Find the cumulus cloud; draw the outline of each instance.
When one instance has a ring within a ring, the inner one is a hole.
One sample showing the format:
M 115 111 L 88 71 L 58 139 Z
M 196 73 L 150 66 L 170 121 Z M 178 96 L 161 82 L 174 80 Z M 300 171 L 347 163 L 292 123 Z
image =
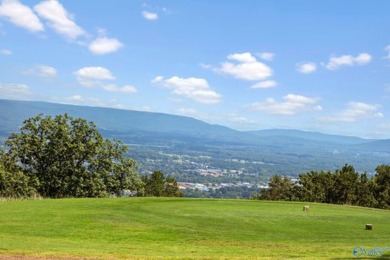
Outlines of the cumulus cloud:
M 74 20 L 72 15 L 68 13 L 66 9 L 56 0 L 46 0 L 34 6 L 34 10 L 38 13 L 39 16 L 47 20 L 48 24 L 54 31 L 68 39 L 75 40 L 81 36 L 86 34 L 84 30 L 76 24 Z
M 269 81 L 264 81 L 257 83 L 256 84 L 251 86 L 251 88 L 256 89 L 263 89 L 275 87 L 278 85 L 277 82 L 272 80 L 267 80 Z
M 271 61 L 272 61 L 275 55 L 276 54 L 268 52 L 264 52 L 262 53 L 257 53 L 256 56 L 264 60 Z
M 248 52 L 244 53 L 240 53 L 232 54 L 228 55 L 227 59 L 237 61 L 241 63 L 252 63 L 256 62 L 256 58 L 250 53 Z
M 87 87 L 100 86 L 103 81 L 112 80 L 116 79 L 115 78 L 112 74 L 107 68 L 101 67 L 85 67 L 80 69 L 73 74 L 75 74 L 77 79 L 80 84 Z
M 28 30 L 32 32 L 37 32 L 44 31 L 44 27 L 40 20 L 28 6 L 24 5 L 17 0 L 3 0 L 0 4 L 0 17 L 4 17 L 12 23 L 20 27 Z
M 142 14 L 142 15 L 145 19 L 153 21 L 158 19 L 159 18 L 157 13 L 147 11 L 143 11 Z
M 200 103 L 211 104 L 219 103 L 221 100 L 221 95 L 211 89 L 208 83 L 205 79 L 192 77 L 188 78 L 182 78 L 175 76 L 165 80 L 162 76 L 159 76 L 154 79 L 151 82 L 155 84 L 159 84 L 169 89 L 171 89 L 173 94 L 186 97 L 192 100 Z
M 117 79 L 112 75 L 111 71 L 106 68 L 102 67 L 85 67 L 80 69 L 74 73 L 80 85 L 87 87 L 98 87 L 103 89 L 108 92 L 116 93 L 131 94 L 137 93 L 137 89 L 133 86 L 129 85 L 125 85 L 121 87 L 108 82 Z
M 12 55 L 13 53 L 11 50 L 7 49 L 0 49 L 0 54 L 3 55 Z
M 254 103 L 248 106 L 252 111 L 260 111 L 272 114 L 287 115 L 293 115 L 304 112 L 309 111 L 321 111 L 323 107 L 317 105 L 318 99 L 316 98 L 311 98 L 299 95 L 291 94 L 287 94 L 289 95 L 284 96 L 282 102 L 276 102 L 273 98 L 269 98 L 262 102 Z
M 219 68 L 216 68 L 213 70 L 219 73 L 226 74 L 238 79 L 246 80 L 250 81 L 263 80 L 273 75 L 272 69 L 263 63 L 257 61 L 255 57 L 249 52 L 241 53 L 232 54 L 227 57 L 229 61 L 223 62 Z
M 95 54 L 102 55 L 115 52 L 119 50 L 119 49 L 123 47 L 123 44 L 118 40 L 114 38 L 108 38 L 104 36 L 96 39 L 90 43 L 89 48 L 90 51 Z
M 31 97 L 32 95 L 28 86 L 24 84 L 10 83 L 0 83 L 0 96 L 1 98 L 10 99 L 25 99 Z
M 317 70 L 317 66 L 316 63 L 310 62 L 308 63 L 298 64 L 297 67 L 297 71 L 304 74 L 309 74 L 315 72 Z
M 35 76 L 46 78 L 53 78 L 57 76 L 57 70 L 54 68 L 50 66 L 44 65 L 38 65 L 25 71 L 25 74 Z
M 361 102 L 356 102 L 352 101 L 347 104 L 347 108 L 335 115 L 321 118 L 321 121 L 330 122 L 348 122 L 350 123 L 359 121 L 364 119 L 377 118 L 382 118 L 384 115 L 380 112 L 378 112 L 379 108 L 379 106 L 377 105 L 373 105 Z
M 344 55 L 336 57 L 331 57 L 327 64 L 325 66 L 327 69 L 332 70 L 336 70 L 344 66 L 348 66 L 363 65 L 368 63 L 372 60 L 372 56 L 370 54 L 366 53 L 362 53 L 354 57 L 355 56 L 350 55 Z
M 137 93 L 137 89 L 134 86 L 126 85 L 122 87 L 117 87 L 116 85 L 110 84 L 111 85 L 106 85 L 102 87 L 107 91 L 117 93 L 125 93 L 130 94 Z

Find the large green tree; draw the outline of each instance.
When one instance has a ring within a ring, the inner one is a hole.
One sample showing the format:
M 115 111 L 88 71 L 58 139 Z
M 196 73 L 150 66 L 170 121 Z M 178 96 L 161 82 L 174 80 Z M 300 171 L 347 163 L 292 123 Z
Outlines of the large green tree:
M 334 197 L 332 202 L 338 204 L 356 204 L 357 198 L 357 189 L 359 185 L 359 174 L 357 173 L 352 165 L 345 164 L 340 170 L 336 170 L 334 177 L 335 179 L 333 190 Z
M 133 160 L 124 156 L 127 151 L 127 147 L 118 141 L 105 140 L 93 123 L 80 118 L 76 119 L 65 114 L 53 117 L 41 115 L 25 120 L 20 132 L 11 135 L 6 142 L 7 150 L 7 156 L 16 163 L 28 180 L 30 187 L 34 188 L 41 196 L 54 198 L 69 197 L 104 197 L 113 194 L 118 194 L 123 190 L 130 190 L 142 192 L 142 183 L 135 172 L 136 164 Z
M 331 172 L 317 171 L 311 171 L 307 173 L 299 175 L 299 185 L 297 191 L 297 195 L 301 201 L 319 202 L 324 202 L 328 203 L 332 202 L 332 189 L 334 185 L 334 176 Z
M 276 175 L 272 176 L 268 184 L 269 188 L 261 190 L 260 193 L 257 198 L 259 199 L 270 200 L 280 200 L 289 201 L 296 200 L 295 195 L 296 191 L 295 193 L 296 186 L 291 180 L 288 176 L 287 176 Z
M 155 171 L 150 175 L 151 176 L 147 175 L 142 176 L 142 180 L 144 183 L 145 187 L 145 191 L 144 195 L 146 196 L 165 197 L 179 197 L 183 196 L 183 194 L 179 189 L 176 179 L 170 176 L 166 176 L 160 171 Z
M 390 165 L 381 165 L 376 168 L 376 174 L 373 179 L 374 183 L 374 195 L 377 201 L 377 207 L 382 208 L 390 208 Z

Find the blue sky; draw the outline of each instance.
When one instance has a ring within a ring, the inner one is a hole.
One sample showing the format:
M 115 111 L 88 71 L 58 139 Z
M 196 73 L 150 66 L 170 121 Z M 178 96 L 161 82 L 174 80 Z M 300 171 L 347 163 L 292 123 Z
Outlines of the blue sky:
M 254 130 L 276 128 L 289 128 L 374 138 L 390 138 L 390 1 L 384 0 L 305 1 L 301 0 L 278 1 L 272 0 L 223 0 L 110 1 L 0 0 L 0 98 L 24 100 L 36 100 L 60 103 L 160 112 L 188 116 L 240 130 Z

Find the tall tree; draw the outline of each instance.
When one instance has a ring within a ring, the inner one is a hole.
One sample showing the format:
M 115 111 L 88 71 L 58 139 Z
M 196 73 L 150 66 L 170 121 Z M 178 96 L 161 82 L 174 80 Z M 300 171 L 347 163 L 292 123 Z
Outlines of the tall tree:
M 357 194 L 356 190 L 359 184 L 359 174 L 355 170 L 353 166 L 346 164 L 339 170 L 335 171 L 335 180 L 333 189 L 335 197 L 333 203 L 340 204 L 354 204 L 357 200 Z
M 382 208 L 390 208 L 390 165 L 381 165 L 376 168 L 376 174 L 374 177 L 374 195 L 377 200 L 377 207 Z
M 279 175 L 274 175 L 270 180 L 268 184 L 269 187 L 267 189 L 263 189 L 258 197 L 259 199 L 272 200 L 278 200 L 291 201 L 296 199 L 294 189 L 295 185 L 291 180 L 289 177 L 285 176 L 283 177 Z
M 299 185 L 300 183 L 299 194 L 296 195 L 302 200 L 305 201 L 329 203 L 332 202 L 332 187 L 334 187 L 334 177 L 332 173 L 323 171 L 319 172 L 315 171 L 312 171 L 305 174 L 300 174 L 299 177 Z
M 374 196 L 374 180 L 368 178 L 366 173 L 362 173 L 359 177 L 359 181 L 356 190 L 356 199 L 354 204 L 357 205 L 367 207 L 376 207 L 377 203 L 377 201 Z
M 11 135 L 6 142 L 8 149 L 8 156 L 20 165 L 23 172 L 28 178 L 32 186 L 41 196 L 54 198 L 67 197 L 104 197 L 124 189 L 143 190 L 135 170 L 135 161 L 124 157 L 127 147 L 117 141 L 104 140 L 97 128 L 93 123 L 80 118 L 76 119 L 64 113 L 53 118 L 41 115 L 25 120 L 20 132 Z
M 182 192 L 179 189 L 176 179 L 172 177 L 168 176 L 164 176 L 164 174 L 160 171 L 154 171 L 150 176 L 146 175 L 142 176 L 142 181 L 144 182 L 145 188 L 145 196 L 166 197 L 179 197 L 183 196 Z

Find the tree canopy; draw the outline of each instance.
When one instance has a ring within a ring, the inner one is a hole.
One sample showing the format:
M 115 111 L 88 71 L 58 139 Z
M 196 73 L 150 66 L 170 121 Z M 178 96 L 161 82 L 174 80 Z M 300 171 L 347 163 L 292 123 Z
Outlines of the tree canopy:
M 136 172 L 137 166 L 135 161 L 124 156 L 128 148 L 119 141 L 107 140 L 103 138 L 94 124 L 83 119 L 77 119 L 65 114 L 53 117 L 41 115 L 25 120 L 20 132 L 11 134 L 6 143 L 6 151 L 2 152 L 0 164 L 0 195 L 10 196 L 14 193 L 19 196 L 24 196 L 35 192 L 44 197 L 58 198 L 67 197 L 103 197 L 119 193 L 124 190 L 130 190 L 142 194 L 143 190 L 142 182 Z M 25 191 L 16 191 L 11 187 L 19 182 L 19 188 L 26 186 Z
M 300 174 L 297 182 L 292 182 L 290 178 L 286 176 L 275 175 L 270 180 L 268 189 L 262 189 L 255 199 L 275 200 L 302 201 L 354 205 L 369 207 L 384 208 L 390 208 L 390 165 L 381 165 L 376 168 L 376 173 L 372 178 L 368 178 L 366 173 L 357 173 L 353 166 L 347 164 L 335 172 L 313 171 L 304 174 Z
M 160 171 L 154 171 L 150 176 L 146 175 L 142 176 L 142 179 L 144 183 L 145 187 L 145 196 L 166 197 L 179 197 L 183 196 L 182 192 L 179 190 L 177 182 L 173 177 L 168 176 L 164 176 L 164 174 Z

